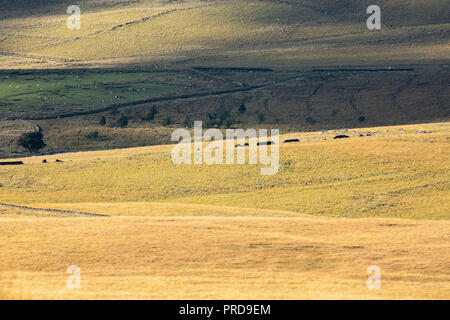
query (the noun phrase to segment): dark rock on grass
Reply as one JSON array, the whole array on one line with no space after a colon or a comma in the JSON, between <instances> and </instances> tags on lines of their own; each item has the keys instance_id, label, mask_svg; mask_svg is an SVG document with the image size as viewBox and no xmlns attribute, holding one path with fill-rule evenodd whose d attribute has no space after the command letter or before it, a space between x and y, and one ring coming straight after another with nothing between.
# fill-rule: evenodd
<instances>
[{"instance_id":1,"label":"dark rock on grass","mask_svg":"<svg viewBox=\"0 0 450 320\"><path fill-rule=\"evenodd\" d=\"M333 138L335 139L342 139L349 138L349 136L345 135L338 135Z\"/></svg>"},{"instance_id":2,"label":"dark rock on grass","mask_svg":"<svg viewBox=\"0 0 450 320\"><path fill-rule=\"evenodd\" d=\"M257 146L266 145L271 145L275 144L275 143L271 141L266 141L268 142L259 142L258 141Z\"/></svg>"},{"instance_id":3,"label":"dark rock on grass","mask_svg":"<svg viewBox=\"0 0 450 320\"><path fill-rule=\"evenodd\" d=\"M0 162L0 165L20 165L25 164L21 161L12 161L8 162Z\"/></svg>"},{"instance_id":4,"label":"dark rock on grass","mask_svg":"<svg viewBox=\"0 0 450 320\"><path fill-rule=\"evenodd\" d=\"M245 147L250 145L247 143L244 144L239 144L235 145L236 149L238 147Z\"/></svg>"},{"instance_id":5,"label":"dark rock on grass","mask_svg":"<svg viewBox=\"0 0 450 320\"><path fill-rule=\"evenodd\" d=\"M298 139L288 139L283 142L284 143L296 143L301 141Z\"/></svg>"}]
</instances>

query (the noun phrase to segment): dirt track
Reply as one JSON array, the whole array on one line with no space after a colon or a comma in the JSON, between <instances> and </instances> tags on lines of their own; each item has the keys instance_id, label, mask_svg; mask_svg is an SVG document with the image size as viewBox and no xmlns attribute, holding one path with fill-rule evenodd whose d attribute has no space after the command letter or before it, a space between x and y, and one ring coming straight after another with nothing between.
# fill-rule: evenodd
<instances>
[{"instance_id":1,"label":"dirt track","mask_svg":"<svg viewBox=\"0 0 450 320\"><path fill-rule=\"evenodd\" d=\"M6 208L23 210L32 211L36 211L50 213L54 213L72 216L79 216L100 217L109 217L108 215L98 214L88 213L84 212L80 212L63 210L53 209L33 208L24 206L12 205L8 204L0 203L0 207Z\"/></svg>"}]
</instances>

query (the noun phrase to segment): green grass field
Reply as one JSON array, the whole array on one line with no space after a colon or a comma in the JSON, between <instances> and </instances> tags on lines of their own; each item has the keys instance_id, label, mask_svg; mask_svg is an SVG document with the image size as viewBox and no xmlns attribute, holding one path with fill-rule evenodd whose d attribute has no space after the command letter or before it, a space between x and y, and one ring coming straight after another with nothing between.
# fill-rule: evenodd
<instances>
[{"instance_id":1,"label":"green grass field","mask_svg":"<svg viewBox=\"0 0 450 320\"><path fill-rule=\"evenodd\" d=\"M4 72L0 75L4 80L0 86L0 147L0 156L24 155L27 151L17 146L16 142L20 134L33 130L32 124L38 125L42 130L47 146L41 151L48 152L56 150L74 151L130 147L169 143L170 131L191 124L195 120L207 121L208 115L227 113L226 125L237 128L256 127L280 128L283 133L302 131L328 130L338 128L351 128L414 123L447 121L450 112L446 106L450 91L446 83L448 72L445 68L417 67L409 71L392 71L316 72L311 70L283 71L245 71L213 68L201 71L196 69L139 72L127 70L56 71ZM118 128L115 123L121 114L125 114L129 120L127 128ZM159 111L153 120L144 120L153 106ZM89 132L99 132L99 138L88 139ZM99 120L103 117L107 120L105 126L100 125ZM170 117L170 124L161 125L166 117ZM246 107L244 112L238 111L242 104ZM26 125L21 119L31 119ZM223 122L219 127L226 127Z\"/></svg>"},{"instance_id":2,"label":"green grass field","mask_svg":"<svg viewBox=\"0 0 450 320\"><path fill-rule=\"evenodd\" d=\"M0 113L9 116L30 118L37 117L60 116L70 113L99 109L110 105L128 102L146 98L156 97L176 92L179 86L162 83L165 74L134 72L110 72L106 73L84 72L59 72L61 73L21 74L4 75L0 84Z\"/></svg>"}]
</instances>

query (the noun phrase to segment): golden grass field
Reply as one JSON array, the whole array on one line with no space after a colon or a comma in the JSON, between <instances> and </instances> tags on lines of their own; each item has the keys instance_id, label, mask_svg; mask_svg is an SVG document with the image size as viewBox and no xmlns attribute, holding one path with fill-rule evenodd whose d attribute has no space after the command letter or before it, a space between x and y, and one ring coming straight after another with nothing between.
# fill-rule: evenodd
<instances>
[{"instance_id":1,"label":"golden grass field","mask_svg":"<svg viewBox=\"0 0 450 320\"><path fill-rule=\"evenodd\" d=\"M0 167L0 299L448 299L450 290L450 126L448 110L449 4L448 0L377 0L382 10L382 30L367 30L366 0L131 0L80 0L81 30L67 29L67 2L62 0L3 1L0 13L0 158L26 155L16 141L22 133L42 129L47 146L41 152L67 150L72 152L19 158L25 165ZM261 165L174 165L170 158L169 134L189 121L229 108L233 123L216 127L280 128L283 139L298 138L299 143L280 145L280 170L275 176L260 176ZM381 289L369 290L366 284L368 267L374 265L381 268ZM81 289L67 289L67 268L72 265L81 267ZM155 97L160 97L156 119L144 119ZM130 118L127 128L119 127L113 123L122 112ZM334 140L336 134L347 134L350 139ZM123 101L118 112L113 114L113 107ZM170 124L164 125L164 117L171 116ZM70 214L91 213L89 217Z\"/></svg>"},{"instance_id":2,"label":"golden grass field","mask_svg":"<svg viewBox=\"0 0 450 320\"><path fill-rule=\"evenodd\" d=\"M145 217L83 218L26 217L7 216L1 218L1 297L11 299L95 299L99 298L144 299L363 299L371 298L413 299L447 299L450 287L449 260L449 226L447 221L421 221L390 219L342 219L298 217L294 218L248 217ZM69 291L66 287L66 268L74 263L81 268L81 290ZM366 267L377 264L381 269L381 290L368 290L366 286Z\"/></svg>"},{"instance_id":3,"label":"golden grass field","mask_svg":"<svg viewBox=\"0 0 450 320\"><path fill-rule=\"evenodd\" d=\"M351 139L332 140L337 131L288 134L280 139L298 137L301 143L280 146L280 172L274 176L260 176L258 166L208 165L174 166L170 160L172 145L73 153L24 158L25 166L0 166L0 202L37 208L48 208L106 214L110 217L76 217L0 207L0 299L91 299L104 298L169 299L447 299L450 291L450 218L449 141L450 123L441 123L356 129L345 132ZM77 264L81 269L82 289L69 291L66 287L66 268ZM381 267L381 290L370 290L366 287L367 269L371 264Z\"/></svg>"}]
</instances>

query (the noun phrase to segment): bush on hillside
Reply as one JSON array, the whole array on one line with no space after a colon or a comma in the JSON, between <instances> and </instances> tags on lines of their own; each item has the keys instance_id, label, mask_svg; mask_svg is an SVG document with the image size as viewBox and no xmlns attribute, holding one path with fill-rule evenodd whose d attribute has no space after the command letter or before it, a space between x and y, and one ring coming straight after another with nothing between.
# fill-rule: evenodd
<instances>
[{"instance_id":1,"label":"bush on hillside","mask_svg":"<svg viewBox=\"0 0 450 320\"><path fill-rule=\"evenodd\" d=\"M99 136L99 131L97 130L93 130L95 131L92 131L86 134L86 138L90 140L96 140Z\"/></svg>"},{"instance_id":2,"label":"bush on hillside","mask_svg":"<svg viewBox=\"0 0 450 320\"><path fill-rule=\"evenodd\" d=\"M46 145L43 140L43 134L40 132L29 132L21 135L17 141L19 146L21 146L26 149L30 152L37 151L46 146Z\"/></svg>"},{"instance_id":3,"label":"bush on hillside","mask_svg":"<svg viewBox=\"0 0 450 320\"><path fill-rule=\"evenodd\" d=\"M129 121L128 117L124 114L122 114L118 117L120 118L117 118L116 123L115 121L116 126L123 128L127 126L129 122Z\"/></svg>"},{"instance_id":4,"label":"bush on hillside","mask_svg":"<svg viewBox=\"0 0 450 320\"><path fill-rule=\"evenodd\" d=\"M147 113L142 119L143 120L149 121L153 121L155 117L156 114L158 113L157 108L156 106L152 106L150 110Z\"/></svg>"}]
</instances>

